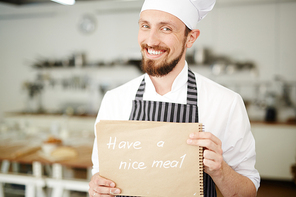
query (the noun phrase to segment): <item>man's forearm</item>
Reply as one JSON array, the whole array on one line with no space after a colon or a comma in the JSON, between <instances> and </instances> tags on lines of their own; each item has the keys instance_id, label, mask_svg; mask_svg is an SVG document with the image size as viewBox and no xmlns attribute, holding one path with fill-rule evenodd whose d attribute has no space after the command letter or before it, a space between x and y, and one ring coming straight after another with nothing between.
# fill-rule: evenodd
<instances>
[{"instance_id":1,"label":"man's forearm","mask_svg":"<svg viewBox=\"0 0 296 197\"><path fill-rule=\"evenodd\" d=\"M243 197L255 197L257 194L255 186L252 181L248 178L235 172L224 160L222 163L222 167L220 173L216 174L212 178L216 185L217 186L224 197L232 197L236 196Z\"/></svg>"}]
</instances>

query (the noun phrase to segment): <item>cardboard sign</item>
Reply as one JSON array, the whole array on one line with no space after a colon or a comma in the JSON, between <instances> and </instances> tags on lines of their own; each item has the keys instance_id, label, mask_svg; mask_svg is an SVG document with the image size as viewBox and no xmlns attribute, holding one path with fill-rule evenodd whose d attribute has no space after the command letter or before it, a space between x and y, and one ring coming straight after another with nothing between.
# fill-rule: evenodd
<instances>
[{"instance_id":1,"label":"cardboard sign","mask_svg":"<svg viewBox=\"0 0 296 197\"><path fill-rule=\"evenodd\" d=\"M202 125L199 123L174 123L156 122L134 121L101 121L96 125L97 131L97 138L99 159L100 175L115 182L118 188L123 192L119 195L140 196L168 196L173 197L188 196L203 196L203 176L202 153L202 148L200 147L189 145L186 142L191 132L198 132L202 130Z\"/></svg>"}]
</instances>

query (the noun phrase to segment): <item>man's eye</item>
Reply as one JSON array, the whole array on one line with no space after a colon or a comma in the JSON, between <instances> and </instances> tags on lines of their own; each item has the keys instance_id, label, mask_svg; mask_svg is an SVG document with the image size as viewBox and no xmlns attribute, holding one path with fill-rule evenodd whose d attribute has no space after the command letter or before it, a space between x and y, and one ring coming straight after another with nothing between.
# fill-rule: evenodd
<instances>
[{"instance_id":1,"label":"man's eye","mask_svg":"<svg viewBox=\"0 0 296 197\"><path fill-rule=\"evenodd\" d=\"M171 29L167 27L163 27L162 30L167 31L171 31Z\"/></svg>"},{"instance_id":2,"label":"man's eye","mask_svg":"<svg viewBox=\"0 0 296 197\"><path fill-rule=\"evenodd\" d=\"M149 28L149 26L147 25L142 25L142 28Z\"/></svg>"}]
</instances>

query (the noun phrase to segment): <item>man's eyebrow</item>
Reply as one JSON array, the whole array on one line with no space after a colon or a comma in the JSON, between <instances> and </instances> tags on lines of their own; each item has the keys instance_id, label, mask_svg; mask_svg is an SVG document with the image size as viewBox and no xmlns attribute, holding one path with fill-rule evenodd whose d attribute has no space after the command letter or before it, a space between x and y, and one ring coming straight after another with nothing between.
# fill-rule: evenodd
<instances>
[{"instance_id":1,"label":"man's eyebrow","mask_svg":"<svg viewBox=\"0 0 296 197\"><path fill-rule=\"evenodd\" d=\"M176 25L171 22L167 21L163 21L158 23L160 25L169 25L175 27L175 26ZM139 19L138 24L142 23L146 23L149 24L149 22L148 21L143 19Z\"/></svg>"},{"instance_id":2,"label":"man's eyebrow","mask_svg":"<svg viewBox=\"0 0 296 197\"><path fill-rule=\"evenodd\" d=\"M158 24L165 25L176 26L171 22L169 22L163 21L165 22L161 22Z\"/></svg>"},{"instance_id":3,"label":"man's eyebrow","mask_svg":"<svg viewBox=\"0 0 296 197\"><path fill-rule=\"evenodd\" d=\"M139 19L138 24L141 23L150 23L148 21L141 19Z\"/></svg>"}]
</instances>

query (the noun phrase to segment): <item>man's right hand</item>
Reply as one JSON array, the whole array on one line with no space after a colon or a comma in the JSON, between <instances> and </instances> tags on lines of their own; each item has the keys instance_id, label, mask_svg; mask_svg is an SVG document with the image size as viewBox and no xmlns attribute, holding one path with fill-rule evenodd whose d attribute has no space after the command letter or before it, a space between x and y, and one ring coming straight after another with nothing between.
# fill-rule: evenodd
<instances>
[{"instance_id":1,"label":"man's right hand","mask_svg":"<svg viewBox=\"0 0 296 197\"><path fill-rule=\"evenodd\" d=\"M90 182L89 183L89 196L92 197L111 197L112 195L116 195L121 193L120 189L114 187L116 186L114 182L110 180L104 178L99 175L99 173L97 173L93 175Z\"/></svg>"}]
</instances>

